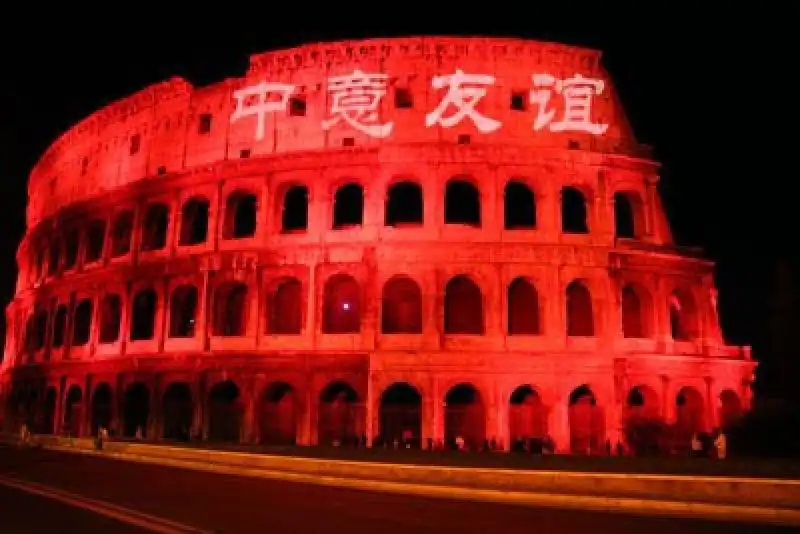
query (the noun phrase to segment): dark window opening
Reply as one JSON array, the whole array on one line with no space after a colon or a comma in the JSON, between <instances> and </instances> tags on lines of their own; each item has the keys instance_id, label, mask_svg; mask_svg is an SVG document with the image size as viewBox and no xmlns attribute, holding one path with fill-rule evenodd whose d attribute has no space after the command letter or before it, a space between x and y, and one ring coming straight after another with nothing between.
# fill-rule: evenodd
<instances>
[{"instance_id":1,"label":"dark window opening","mask_svg":"<svg viewBox=\"0 0 800 534\"><path fill-rule=\"evenodd\" d=\"M536 212L534 195L530 188L525 184L521 182L511 180L506 186L504 192L504 223L505 229L511 229L534 228L536 225Z\"/></svg>"},{"instance_id":2,"label":"dark window opening","mask_svg":"<svg viewBox=\"0 0 800 534\"><path fill-rule=\"evenodd\" d=\"M300 96L296 96L289 99L289 116L305 116L307 106L306 102L305 97Z\"/></svg>"},{"instance_id":3,"label":"dark window opening","mask_svg":"<svg viewBox=\"0 0 800 534\"><path fill-rule=\"evenodd\" d=\"M513 92L511 95L510 106L512 110L517 111L525 111L527 108L528 99L527 101L527 94L524 92Z\"/></svg>"},{"instance_id":4,"label":"dark window opening","mask_svg":"<svg viewBox=\"0 0 800 534\"><path fill-rule=\"evenodd\" d=\"M145 215L142 236L142 251L153 251L163 249L166 245L167 232L169 224L169 212L167 206L163 204L152 204L147 207Z\"/></svg>"},{"instance_id":5,"label":"dark window opening","mask_svg":"<svg viewBox=\"0 0 800 534\"><path fill-rule=\"evenodd\" d=\"M130 139L129 153L131 156L136 155L140 151L141 139L140 134L134 134Z\"/></svg>"},{"instance_id":6,"label":"dark window opening","mask_svg":"<svg viewBox=\"0 0 800 534\"><path fill-rule=\"evenodd\" d=\"M124 211L118 215L113 224L111 239L112 240L111 251L112 257L118 257L128 253L130 250L133 226L133 222L134 216L132 211Z\"/></svg>"},{"instance_id":7,"label":"dark window opening","mask_svg":"<svg viewBox=\"0 0 800 534\"><path fill-rule=\"evenodd\" d=\"M72 343L73 346L81 346L87 344L89 341L91 330L92 308L92 302L88 299L82 299L75 309Z\"/></svg>"},{"instance_id":8,"label":"dark window opening","mask_svg":"<svg viewBox=\"0 0 800 534\"><path fill-rule=\"evenodd\" d=\"M457 138L457 143L461 145L463 145L470 144L471 140L471 138L469 134L459 134Z\"/></svg>"},{"instance_id":9,"label":"dark window opening","mask_svg":"<svg viewBox=\"0 0 800 534\"><path fill-rule=\"evenodd\" d=\"M181 245L194 245L203 243L207 240L209 211L209 201L204 198L192 198L185 203L182 212L182 216L181 233L179 243Z\"/></svg>"},{"instance_id":10,"label":"dark window opening","mask_svg":"<svg viewBox=\"0 0 800 534\"><path fill-rule=\"evenodd\" d=\"M399 109L408 109L413 108L413 96L410 90L406 88L395 88L395 107Z\"/></svg>"},{"instance_id":11,"label":"dark window opening","mask_svg":"<svg viewBox=\"0 0 800 534\"><path fill-rule=\"evenodd\" d=\"M78 229L71 229L66 232L65 239L65 252L63 265L64 269L71 269L76 265L77 261L80 239L80 235Z\"/></svg>"},{"instance_id":12,"label":"dark window opening","mask_svg":"<svg viewBox=\"0 0 800 534\"><path fill-rule=\"evenodd\" d=\"M52 346L55 348L61 348L64 344L65 338L65 334L67 330L68 313L67 306L62 304L57 309L55 316L53 327L53 337Z\"/></svg>"},{"instance_id":13,"label":"dark window opening","mask_svg":"<svg viewBox=\"0 0 800 534\"><path fill-rule=\"evenodd\" d=\"M194 337L195 333L196 317L198 298L198 292L197 288L191 285L182 285L175 289L171 296L170 308L169 337L174 338L189 338Z\"/></svg>"},{"instance_id":14,"label":"dark window opening","mask_svg":"<svg viewBox=\"0 0 800 534\"><path fill-rule=\"evenodd\" d=\"M304 186L297 185L289 188L284 197L284 201L282 209L281 226L282 231L287 233L305 231L308 226L308 189Z\"/></svg>"},{"instance_id":15,"label":"dark window opening","mask_svg":"<svg viewBox=\"0 0 800 534\"><path fill-rule=\"evenodd\" d=\"M157 296L155 291L151 289L148 289L137 292L133 301L132 311L131 340L146 340L154 338L156 312L157 308Z\"/></svg>"},{"instance_id":16,"label":"dark window opening","mask_svg":"<svg viewBox=\"0 0 800 534\"><path fill-rule=\"evenodd\" d=\"M86 235L85 253L84 257L86 262L89 263L99 260L103 254L105 235L105 222L100 220L94 220L88 224Z\"/></svg>"},{"instance_id":17,"label":"dark window opening","mask_svg":"<svg viewBox=\"0 0 800 534\"><path fill-rule=\"evenodd\" d=\"M417 183L404 181L393 184L389 189L385 212L385 226L423 225L424 211L424 202L422 189Z\"/></svg>"},{"instance_id":18,"label":"dark window opening","mask_svg":"<svg viewBox=\"0 0 800 534\"><path fill-rule=\"evenodd\" d=\"M99 343L112 343L118 340L119 336L121 321L122 309L121 298L117 295L107 295L103 300L100 317L101 322L99 336Z\"/></svg>"},{"instance_id":19,"label":"dark window opening","mask_svg":"<svg viewBox=\"0 0 800 534\"><path fill-rule=\"evenodd\" d=\"M341 187L336 191L334 200L333 229L339 229L354 226L361 226L363 223L363 190L360 185L351 183Z\"/></svg>"},{"instance_id":20,"label":"dark window opening","mask_svg":"<svg viewBox=\"0 0 800 534\"><path fill-rule=\"evenodd\" d=\"M445 194L445 224L462 224L479 227L481 224L480 193L474 185L467 181L454 179L447 183Z\"/></svg>"},{"instance_id":21,"label":"dark window opening","mask_svg":"<svg viewBox=\"0 0 800 534\"><path fill-rule=\"evenodd\" d=\"M578 189L571 187L566 187L562 189L561 197L562 209L562 231L566 233L574 233L583 234L588 233L588 218L586 202L584 195Z\"/></svg>"},{"instance_id":22,"label":"dark window opening","mask_svg":"<svg viewBox=\"0 0 800 534\"><path fill-rule=\"evenodd\" d=\"M224 237L227 239L240 239L254 236L256 232L257 220L257 199L255 194L239 191L229 194L226 205L226 219L224 229Z\"/></svg>"},{"instance_id":23,"label":"dark window opening","mask_svg":"<svg viewBox=\"0 0 800 534\"><path fill-rule=\"evenodd\" d=\"M342 146L347 147L351 147L355 145L355 139L352 137L346 137L342 139Z\"/></svg>"},{"instance_id":24,"label":"dark window opening","mask_svg":"<svg viewBox=\"0 0 800 534\"><path fill-rule=\"evenodd\" d=\"M239 154L241 159L245 159L249 158L251 154L251 150L249 149L242 149Z\"/></svg>"},{"instance_id":25,"label":"dark window opening","mask_svg":"<svg viewBox=\"0 0 800 534\"><path fill-rule=\"evenodd\" d=\"M631 238L635 237L634 209L631 201L625 193L615 193L614 198L615 232L617 238Z\"/></svg>"},{"instance_id":26,"label":"dark window opening","mask_svg":"<svg viewBox=\"0 0 800 534\"><path fill-rule=\"evenodd\" d=\"M88 157L83 157L82 161L81 162L81 176L85 175L88 169L89 161Z\"/></svg>"},{"instance_id":27,"label":"dark window opening","mask_svg":"<svg viewBox=\"0 0 800 534\"><path fill-rule=\"evenodd\" d=\"M53 275L57 273L59 269L60 265L61 255L61 241L56 241L51 244L49 249L48 272L49 275Z\"/></svg>"}]
</instances>

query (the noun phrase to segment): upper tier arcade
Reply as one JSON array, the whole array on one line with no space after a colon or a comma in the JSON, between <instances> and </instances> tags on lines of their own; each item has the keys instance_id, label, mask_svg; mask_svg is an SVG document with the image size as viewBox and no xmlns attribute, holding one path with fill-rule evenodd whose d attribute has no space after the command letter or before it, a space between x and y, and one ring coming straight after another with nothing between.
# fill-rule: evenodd
<instances>
[{"instance_id":1,"label":"upper tier arcade","mask_svg":"<svg viewBox=\"0 0 800 534\"><path fill-rule=\"evenodd\" d=\"M532 147L547 160L546 153L553 151L553 164L564 165L563 149L633 159L654 173L655 164L643 158L647 151L634 138L607 72L601 67L599 51L541 42L491 38L416 37L315 44L252 56L247 74L198 89L179 77L156 84L96 112L61 136L46 152L31 173L27 222L31 228L63 207L138 181L230 159L286 155L303 151L385 149L432 143L513 147L520 154ZM265 114L255 113L263 102ZM341 98L341 91L350 91L349 97ZM368 106L376 104L374 115Z\"/></svg>"}]
</instances>

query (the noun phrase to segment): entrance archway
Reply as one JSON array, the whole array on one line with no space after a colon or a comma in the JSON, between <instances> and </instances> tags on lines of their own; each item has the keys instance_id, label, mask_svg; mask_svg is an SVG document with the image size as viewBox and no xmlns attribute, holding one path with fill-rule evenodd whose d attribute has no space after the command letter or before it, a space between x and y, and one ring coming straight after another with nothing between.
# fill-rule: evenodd
<instances>
[{"instance_id":1,"label":"entrance archway","mask_svg":"<svg viewBox=\"0 0 800 534\"><path fill-rule=\"evenodd\" d=\"M266 444L295 445L297 437L297 402L295 392L290 384L283 382L277 382L271 384L265 389L260 408L260 442Z\"/></svg>"},{"instance_id":2,"label":"entrance archway","mask_svg":"<svg viewBox=\"0 0 800 534\"><path fill-rule=\"evenodd\" d=\"M602 408L598 406L596 396L588 385L582 385L571 392L569 399L570 449L572 454L588 455L602 453L605 437L605 423Z\"/></svg>"},{"instance_id":3,"label":"entrance archway","mask_svg":"<svg viewBox=\"0 0 800 534\"><path fill-rule=\"evenodd\" d=\"M450 389L445 397L445 441L451 447L455 447L457 438L462 438L467 449L472 451L479 450L484 446L486 439L486 418L484 404L479 393L475 387L470 384L458 384Z\"/></svg>"},{"instance_id":4,"label":"entrance archway","mask_svg":"<svg viewBox=\"0 0 800 534\"><path fill-rule=\"evenodd\" d=\"M421 415L422 398L417 389L405 382L399 382L393 384L386 389L381 396L380 405L380 438L385 443L392 443L397 442L416 448L420 447L421 443L422 413Z\"/></svg>"},{"instance_id":5,"label":"entrance archway","mask_svg":"<svg viewBox=\"0 0 800 534\"><path fill-rule=\"evenodd\" d=\"M96 435L100 427L108 429L110 427L112 419L113 394L110 386L106 383L101 383L96 387L92 397L92 415L91 419L92 425L91 429L92 435Z\"/></svg>"},{"instance_id":6,"label":"entrance archway","mask_svg":"<svg viewBox=\"0 0 800 534\"><path fill-rule=\"evenodd\" d=\"M512 449L519 449L530 439L543 439L547 434L547 411L537 391L529 385L518 386L512 393L509 402L509 436Z\"/></svg>"},{"instance_id":7,"label":"entrance archway","mask_svg":"<svg viewBox=\"0 0 800 534\"><path fill-rule=\"evenodd\" d=\"M358 396L354 389L346 383L338 381L330 384L322 391L320 398L318 432L320 444L331 445L337 445L352 442L358 438L358 420L361 414L359 413Z\"/></svg>"},{"instance_id":8,"label":"entrance archway","mask_svg":"<svg viewBox=\"0 0 800 534\"><path fill-rule=\"evenodd\" d=\"M721 429L727 429L736 424L742 416L743 410L741 399L732 389L726 389L721 392L720 397L719 420Z\"/></svg>"},{"instance_id":9,"label":"entrance archway","mask_svg":"<svg viewBox=\"0 0 800 534\"><path fill-rule=\"evenodd\" d=\"M167 388L163 397L163 426L162 435L164 439L172 440L187 441L190 439L190 434L192 426L194 407L190 386L184 382L172 382Z\"/></svg>"},{"instance_id":10,"label":"entrance archway","mask_svg":"<svg viewBox=\"0 0 800 534\"><path fill-rule=\"evenodd\" d=\"M74 436L79 436L81 431L81 423L83 411L83 401L81 387L74 385L69 388L65 402L63 421L63 429L64 433Z\"/></svg>"},{"instance_id":11,"label":"entrance archway","mask_svg":"<svg viewBox=\"0 0 800 534\"><path fill-rule=\"evenodd\" d=\"M140 430L142 437L147 437L147 425L149 414L149 391L146 385L140 382L136 382L129 385L125 392L124 405L124 422L123 437L133 437L137 435L137 430Z\"/></svg>"},{"instance_id":12,"label":"entrance archway","mask_svg":"<svg viewBox=\"0 0 800 534\"><path fill-rule=\"evenodd\" d=\"M208 441L239 443L242 409L240 402L240 392L238 387L232 380L226 380L215 385L210 391L208 406L209 410L208 417Z\"/></svg>"}]
</instances>

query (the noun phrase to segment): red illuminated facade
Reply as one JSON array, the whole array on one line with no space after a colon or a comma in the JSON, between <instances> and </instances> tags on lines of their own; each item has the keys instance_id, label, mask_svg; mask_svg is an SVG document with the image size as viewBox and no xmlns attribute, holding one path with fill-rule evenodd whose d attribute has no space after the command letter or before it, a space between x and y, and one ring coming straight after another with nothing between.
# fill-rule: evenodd
<instances>
[{"instance_id":1,"label":"red illuminated facade","mask_svg":"<svg viewBox=\"0 0 800 534\"><path fill-rule=\"evenodd\" d=\"M27 233L18 250L19 275L16 295L5 311L8 325L1 382L6 431L26 421L34 431L89 435L102 425L125 437L141 432L145 438L305 444L412 437L424 446L462 436L472 449L490 440L505 448L520 438L551 436L558 451L598 451L622 439L627 418L647 413L691 432L722 426L749 406L754 365L748 348L726 345L719 327L711 262L673 244L656 188L659 166L635 139L597 51L546 43L501 39L431 37L317 44L252 56L247 74L200 89L177 77L107 106L68 131L50 147L30 174ZM453 94L452 74L473 75L471 90ZM345 91L336 95L333 77L347 77ZM447 96L461 96L434 117ZM569 80L585 84L571 94Z\"/></svg>"}]
</instances>

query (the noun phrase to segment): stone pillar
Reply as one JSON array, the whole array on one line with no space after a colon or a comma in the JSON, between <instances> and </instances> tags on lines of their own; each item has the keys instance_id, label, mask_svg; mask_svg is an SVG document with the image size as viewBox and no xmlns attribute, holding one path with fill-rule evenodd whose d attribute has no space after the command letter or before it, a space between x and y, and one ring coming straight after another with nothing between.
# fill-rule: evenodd
<instances>
[{"instance_id":1,"label":"stone pillar","mask_svg":"<svg viewBox=\"0 0 800 534\"><path fill-rule=\"evenodd\" d=\"M314 388L313 381L310 376L306 381L306 385L302 392L298 392L298 397L301 398L302 410L300 422L298 426L298 436L297 440L298 444L309 446L315 444L317 435L315 431L315 426L317 405L314 401Z\"/></svg>"},{"instance_id":2,"label":"stone pillar","mask_svg":"<svg viewBox=\"0 0 800 534\"><path fill-rule=\"evenodd\" d=\"M717 401L714 394L713 377L709 376L704 376L705 388L706 408L706 419L707 421L706 430L710 431L719 426L718 418Z\"/></svg>"},{"instance_id":3,"label":"stone pillar","mask_svg":"<svg viewBox=\"0 0 800 534\"><path fill-rule=\"evenodd\" d=\"M193 404L193 412L192 427L190 432L192 439L200 438L204 440L205 434L205 427L204 423L205 415L205 382L203 373L198 373L194 378L191 384Z\"/></svg>"},{"instance_id":4,"label":"stone pillar","mask_svg":"<svg viewBox=\"0 0 800 534\"><path fill-rule=\"evenodd\" d=\"M240 394L243 411L243 415L240 430L240 443L245 444L255 443L256 421L257 395L255 388L255 377L242 376Z\"/></svg>"},{"instance_id":5,"label":"stone pillar","mask_svg":"<svg viewBox=\"0 0 800 534\"><path fill-rule=\"evenodd\" d=\"M676 400L674 397L669 377L666 375L661 375L660 377L662 385L662 416L665 423L673 423L675 419Z\"/></svg>"},{"instance_id":6,"label":"stone pillar","mask_svg":"<svg viewBox=\"0 0 800 534\"><path fill-rule=\"evenodd\" d=\"M550 412L548 426L550 430L550 434L554 442L556 452L561 453L570 453L570 435L569 420L568 399L561 396L557 396Z\"/></svg>"},{"instance_id":7,"label":"stone pillar","mask_svg":"<svg viewBox=\"0 0 800 534\"><path fill-rule=\"evenodd\" d=\"M378 421L379 409L377 405L380 401L379 396L376 400L376 387L374 383L374 378L370 370L367 381L366 410L365 432L368 447L372 447L373 438L376 432L380 430Z\"/></svg>"}]
</instances>

